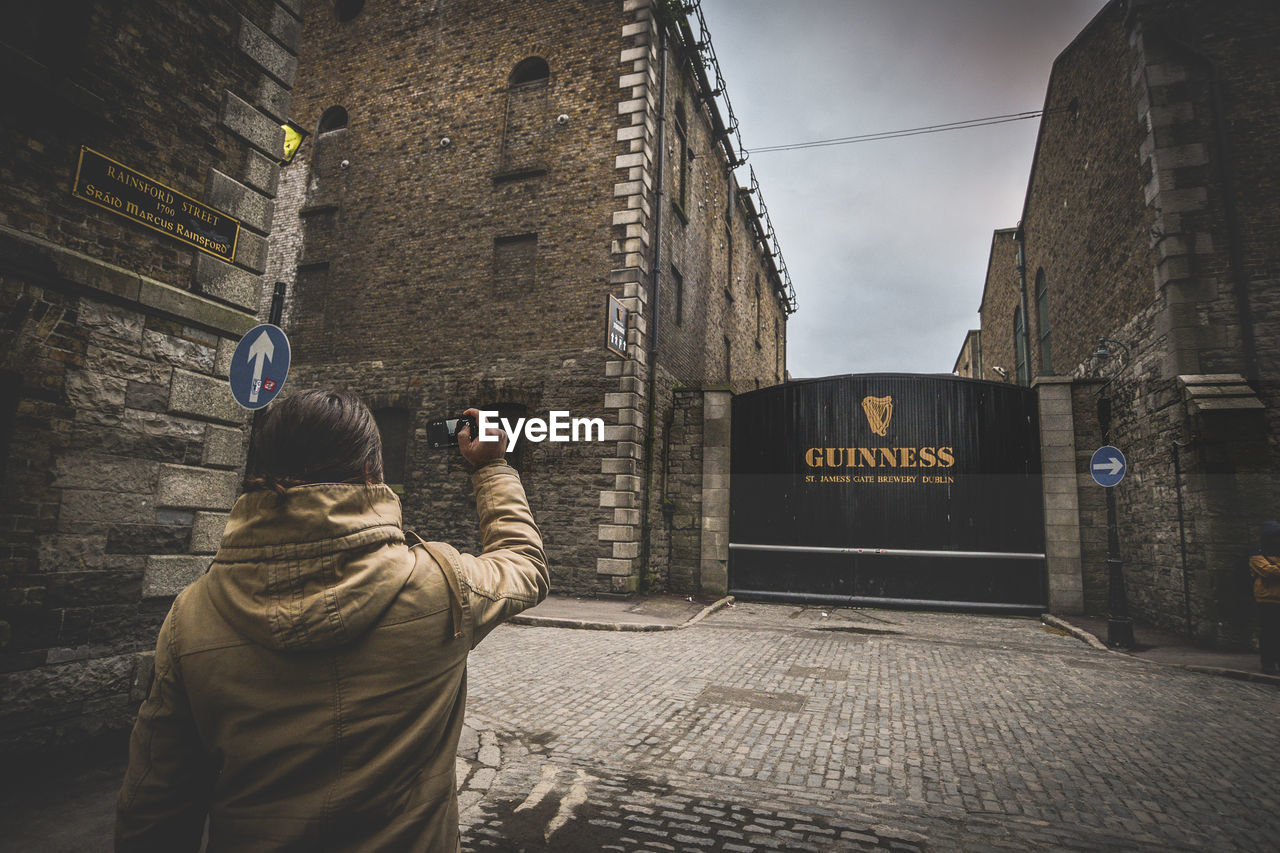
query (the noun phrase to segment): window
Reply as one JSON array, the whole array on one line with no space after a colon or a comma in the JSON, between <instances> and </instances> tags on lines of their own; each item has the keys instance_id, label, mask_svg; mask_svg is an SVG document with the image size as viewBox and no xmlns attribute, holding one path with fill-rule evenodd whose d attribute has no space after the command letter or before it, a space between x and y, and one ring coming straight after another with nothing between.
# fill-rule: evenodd
<instances>
[{"instance_id":1,"label":"window","mask_svg":"<svg viewBox=\"0 0 1280 853\"><path fill-rule=\"evenodd\" d=\"M782 379L782 366L784 362L784 357L780 333L780 324L778 319L775 315L774 322L775 354L775 378L776 382L781 383Z\"/></svg>"},{"instance_id":2,"label":"window","mask_svg":"<svg viewBox=\"0 0 1280 853\"><path fill-rule=\"evenodd\" d=\"M322 115L317 127L317 134L321 134L346 128L349 120L347 111L343 107L335 105L327 109Z\"/></svg>"},{"instance_id":3,"label":"window","mask_svg":"<svg viewBox=\"0 0 1280 853\"><path fill-rule=\"evenodd\" d=\"M507 105L502 136L501 158L499 173L505 175L545 172L547 136L547 100L550 71L547 62L539 56L525 58L515 66L508 78Z\"/></svg>"},{"instance_id":4,"label":"window","mask_svg":"<svg viewBox=\"0 0 1280 853\"><path fill-rule=\"evenodd\" d=\"M515 424L517 420L526 419L531 415L528 406L512 403L497 403L478 407L487 411L498 411L499 425L502 419L506 419L508 423ZM507 463L522 473L525 469L523 462L523 451L527 441L522 437L510 451L504 449L504 453ZM545 413L542 417L546 417Z\"/></svg>"},{"instance_id":5,"label":"window","mask_svg":"<svg viewBox=\"0 0 1280 853\"><path fill-rule=\"evenodd\" d=\"M1027 357L1025 329L1025 319L1020 306L1015 309L1013 327L1014 344L1016 364L1016 376L1019 384L1030 385L1029 368Z\"/></svg>"},{"instance_id":6,"label":"window","mask_svg":"<svg viewBox=\"0 0 1280 853\"><path fill-rule=\"evenodd\" d=\"M734 246L732 234L727 226L724 232L724 237L726 253L726 272L724 284L724 294L728 303L734 300L733 284L734 286Z\"/></svg>"},{"instance_id":7,"label":"window","mask_svg":"<svg viewBox=\"0 0 1280 853\"><path fill-rule=\"evenodd\" d=\"M535 285L537 268L537 234L523 234L511 236L501 236L494 239L492 272L493 278L492 290L496 295L511 296L524 296L530 293Z\"/></svg>"},{"instance_id":8,"label":"window","mask_svg":"<svg viewBox=\"0 0 1280 853\"><path fill-rule=\"evenodd\" d=\"M757 349L761 348L760 334L762 313L760 278L758 271L755 278L754 305L755 329L755 345Z\"/></svg>"},{"instance_id":9,"label":"window","mask_svg":"<svg viewBox=\"0 0 1280 853\"><path fill-rule=\"evenodd\" d=\"M1040 373L1046 375L1051 375L1053 371L1051 345L1048 287L1045 272L1041 269L1037 271L1036 282L1037 316L1038 317Z\"/></svg>"},{"instance_id":10,"label":"window","mask_svg":"<svg viewBox=\"0 0 1280 853\"><path fill-rule=\"evenodd\" d=\"M395 407L374 409L373 415L379 431L382 443L383 469L383 481L399 494L403 493L405 480L410 416L407 409Z\"/></svg>"},{"instance_id":11,"label":"window","mask_svg":"<svg viewBox=\"0 0 1280 853\"><path fill-rule=\"evenodd\" d=\"M724 353L724 374L726 383L731 383L731 341L726 335L723 339Z\"/></svg>"},{"instance_id":12,"label":"window","mask_svg":"<svg viewBox=\"0 0 1280 853\"><path fill-rule=\"evenodd\" d=\"M534 83L545 83L550 78L549 64L544 59L535 56L524 59L516 65L509 77L509 87L513 87Z\"/></svg>"},{"instance_id":13,"label":"window","mask_svg":"<svg viewBox=\"0 0 1280 853\"><path fill-rule=\"evenodd\" d=\"M675 322L678 326L683 324L684 281L683 277L677 268L673 265L671 269L674 294L674 308Z\"/></svg>"},{"instance_id":14,"label":"window","mask_svg":"<svg viewBox=\"0 0 1280 853\"><path fill-rule=\"evenodd\" d=\"M365 0L335 0L334 5L335 15L340 22L348 22L354 19L362 10L365 4Z\"/></svg>"},{"instance_id":15,"label":"window","mask_svg":"<svg viewBox=\"0 0 1280 853\"><path fill-rule=\"evenodd\" d=\"M676 160L676 201L683 216L687 204L688 152L687 135L684 104L682 100L676 104L675 123L676 145L674 153Z\"/></svg>"},{"instance_id":16,"label":"window","mask_svg":"<svg viewBox=\"0 0 1280 853\"><path fill-rule=\"evenodd\" d=\"M16 417L21 395L22 379L20 374L8 370L0 372L0 479L4 474L7 466L14 434Z\"/></svg>"}]
</instances>

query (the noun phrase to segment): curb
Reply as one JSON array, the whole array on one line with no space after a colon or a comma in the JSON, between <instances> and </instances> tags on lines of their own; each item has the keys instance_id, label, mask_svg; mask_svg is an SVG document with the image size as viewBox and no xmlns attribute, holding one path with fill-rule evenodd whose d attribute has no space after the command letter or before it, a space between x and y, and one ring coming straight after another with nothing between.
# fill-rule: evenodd
<instances>
[{"instance_id":1,"label":"curb","mask_svg":"<svg viewBox=\"0 0 1280 853\"><path fill-rule=\"evenodd\" d=\"M679 630L694 625L734 602L734 596L726 596L707 606L692 617L679 624L608 622L522 615L517 615L507 620L508 624L536 627L545 627L570 629L630 632L653 632Z\"/></svg>"},{"instance_id":2,"label":"curb","mask_svg":"<svg viewBox=\"0 0 1280 853\"><path fill-rule=\"evenodd\" d=\"M1063 631L1096 649L1114 654L1123 655L1130 659L1152 665L1176 667L1189 671L1280 687L1280 676L1273 676L1257 672L1192 664L1181 664L1153 661L1130 654L1124 651L1108 647L1093 634L1045 612L1041 617L1042 623Z\"/></svg>"}]
</instances>

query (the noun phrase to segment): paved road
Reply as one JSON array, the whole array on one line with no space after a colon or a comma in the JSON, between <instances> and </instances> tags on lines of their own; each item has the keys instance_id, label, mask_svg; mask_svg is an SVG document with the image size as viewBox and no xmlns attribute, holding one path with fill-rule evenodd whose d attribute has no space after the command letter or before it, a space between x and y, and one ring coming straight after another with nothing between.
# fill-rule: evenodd
<instances>
[{"instance_id":1,"label":"paved road","mask_svg":"<svg viewBox=\"0 0 1280 853\"><path fill-rule=\"evenodd\" d=\"M468 737L459 766L464 847L469 850L1089 850L1276 850L1280 842L1280 689L1144 663L1090 648L1033 620L740 603L685 631L645 634L505 626L485 641L472 656Z\"/></svg>"}]
</instances>

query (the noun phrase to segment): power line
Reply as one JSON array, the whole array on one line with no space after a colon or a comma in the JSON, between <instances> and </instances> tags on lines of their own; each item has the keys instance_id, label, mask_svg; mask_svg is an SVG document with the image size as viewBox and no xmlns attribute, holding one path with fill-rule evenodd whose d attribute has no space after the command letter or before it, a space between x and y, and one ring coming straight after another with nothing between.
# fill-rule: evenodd
<instances>
[{"instance_id":1,"label":"power line","mask_svg":"<svg viewBox=\"0 0 1280 853\"><path fill-rule=\"evenodd\" d=\"M905 129L789 144L755 148L751 149L752 154L833 146L937 133L1020 121L1038 117L1044 114L1045 110L1036 110Z\"/></svg>"}]
</instances>

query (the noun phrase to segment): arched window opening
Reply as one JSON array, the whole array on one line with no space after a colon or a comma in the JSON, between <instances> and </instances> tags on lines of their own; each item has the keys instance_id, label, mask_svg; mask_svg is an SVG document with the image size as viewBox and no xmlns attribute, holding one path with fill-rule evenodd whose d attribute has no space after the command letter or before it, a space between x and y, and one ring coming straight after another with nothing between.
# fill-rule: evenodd
<instances>
[{"instance_id":1,"label":"arched window opening","mask_svg":"<svg viewBox=\"0 0 1280 853\"><path fill-rule=\"evenodd\" d=\"M374 409L373 415L379 431L382 443L383 469L383 481L398 493L403 494L406 473L410 416L407 409L396 407Z\"/></svg>"},{"instance_id":2,"label":"arched window opening","mask_svg":"<svg viewBox=\"0 0 1280 853\"><path fill-rule=\"evenodd\" d=\"M549 66L541 57L529 57L518 63L509 76L499 169L501 175L526 177L545 172L547 166Z\"/></svg>"},{"instance_id":3,"label":"arched window opening","mask_svg":"<svg viewBox=\"0 0 1280 853\"><path fill-rule=\"evenodd\" d=\"M1027 356L1025 330L1025 319L1021 307L1015 308L1013 324L1013 331L1017 381L1023 385L1030 385L1029 368Z\"/></svg>"},{"instance_id":4,"label":"arched window opening","mask_svg":"<svg viewBox=\"0 0 1280 853\"><path fill-rule=\"evenodd\" d=\"M550 75L548 63L542 58L534 56L525 59L518 63L510 74L509 83L511 87L547 81Z\"/></svg>"},{"instance_id":5,"label":"arched window opening","mask_svg":"<svg viewBox=\"0 0 1280 853\"><path fill-rule=\"evenodd\" d=\"M365 4L365 0L335 0L334 5L335 15L340 22L348 22L352 20L362 11Z\"/></svg>"},{"instance_id":6,"label":"arched window opening","mask_svg":"<svg viewBox=\"0 0 1280 853\"><path fill-rule=\"evenodd\" d=\"M317 133L321 134L341 129L345 129L348 124L348 114L344 107L334 105L327 109L322 115L317 127Z\"/></svg>"},{"instance_id":7,"label":"arched window opening","mask_svg":"<svg viewBox=\"0 0 1280 853\"><path fill-rule=\"evenodd\" d=\"M1036 283L1037 315L1038 321L1040 374L1049 375L1053 374L1053 368L1051 348L1051 336L1048 288L1047 281L1044 271L1039 269L1036 276Z\"/></svg>"}]
</instances>

